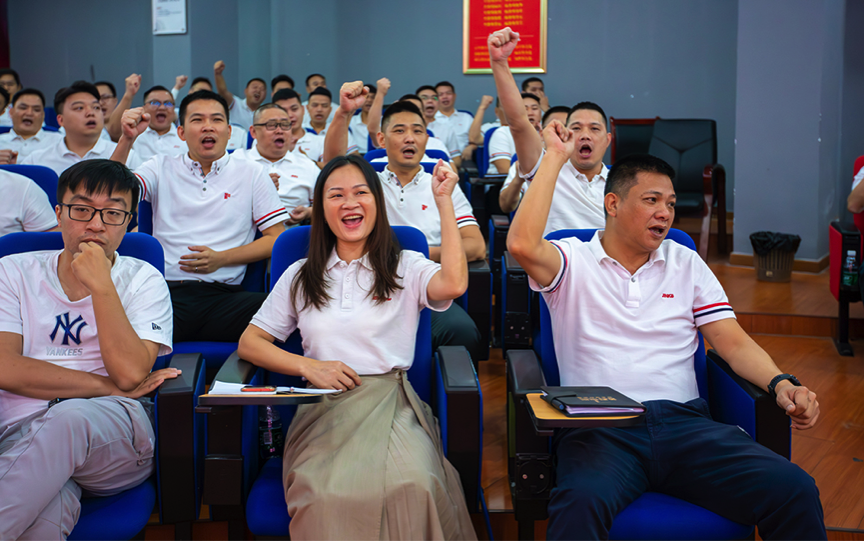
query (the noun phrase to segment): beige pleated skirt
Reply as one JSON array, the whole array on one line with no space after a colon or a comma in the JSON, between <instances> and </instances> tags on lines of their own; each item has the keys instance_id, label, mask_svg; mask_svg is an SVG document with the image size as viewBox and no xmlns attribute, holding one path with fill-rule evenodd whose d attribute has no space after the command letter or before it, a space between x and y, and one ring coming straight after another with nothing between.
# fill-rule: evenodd
<instances>
[{"instance_id":1,"label":"beige pleated skirt","mask_svg":"<svg viewBox=\"0 0 865 541\"><path fill-rule=\"evenodd\" d=\"M438 422L427 405L420 400L400 369L378 376L363 376L361 385L346 393L325 396L320 403L300 406L288 431L283 460L283 477L292 539L365 540L392 539L418 540L477 539L466 506L458 473L443 455Z\"/></svg>"}]
</instances>

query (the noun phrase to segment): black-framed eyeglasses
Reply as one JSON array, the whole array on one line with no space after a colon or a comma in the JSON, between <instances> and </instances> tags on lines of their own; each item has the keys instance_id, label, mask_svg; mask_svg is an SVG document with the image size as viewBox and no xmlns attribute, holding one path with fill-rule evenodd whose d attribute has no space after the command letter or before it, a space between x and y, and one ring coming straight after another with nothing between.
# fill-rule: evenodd
<instances>
[{"instance_id":1,"label":"black-framed eyeglasses","mask_svg":"<svg viewBox=\"0 0 865 541\"><path fill-rule=\"evenodd\" d=\"M102 221L105 225L119 226L124 225L129 217L134 213L122 210L109 208L98 209L91 206L78 204L68 204L60 203L60 206L67 208L69 218L74 221L85 222L90 222L98 211Z\"/></svg>"},{"instance_id":2,"label":"black-framed eyeglasses","mask_svg":"<svg viewBox=\"0 0 865 541\"><path fill-rule=\"evenodd\" d=\"M163 105L167 108L173 108L175 104L171 101L167 101L161 102L157 100L152 100L147 103L152 107L157 108Z\"/></svg>"},{"instance_id":3,"label":"black-framed eyeglasses","mask_svg":"<svg viewBox=\"0 0 865 541\"><path fill-rule=\"evenodd\" d=\"M276 121L278 120L271 120L265 123L261 123L253 124L255 126L264 126L267 131L275 131L277 127L278 127L284 130L288 130L292 127L292 122L288 120Z\"/></svg>"}]
</instances>

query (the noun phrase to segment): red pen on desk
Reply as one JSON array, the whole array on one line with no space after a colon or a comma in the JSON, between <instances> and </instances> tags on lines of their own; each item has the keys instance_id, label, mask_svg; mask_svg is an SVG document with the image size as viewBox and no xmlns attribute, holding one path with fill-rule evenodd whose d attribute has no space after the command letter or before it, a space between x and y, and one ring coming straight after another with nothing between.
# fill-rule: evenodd
<instances>
[{"instance_id":1,"label":"red pen on desk","mask_svg":"<svg viewBox=\"0 0 865 541\"><path fill-rule=\"evenodd\" d=\"M272 386L246 386L241 388L241 392L275 392L277 387Z\"/></svg>"}]
</instances>

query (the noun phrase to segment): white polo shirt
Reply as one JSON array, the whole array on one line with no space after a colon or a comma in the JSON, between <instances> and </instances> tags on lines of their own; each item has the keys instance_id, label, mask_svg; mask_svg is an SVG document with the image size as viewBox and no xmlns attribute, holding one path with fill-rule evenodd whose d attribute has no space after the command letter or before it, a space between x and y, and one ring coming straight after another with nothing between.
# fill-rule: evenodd
<instances>
[{"instance_id":1,"label":"white polo shirt","mask_svg":"<svg viewBox=\"0 0 865 541\"><path fill-rule=\"evenodd\" d=\"M253 122L254 110L248 106L246 98L240 99L235 95L233 100L229 106L229 115L230 123L242 126L247 131Z\"/></svg>"},{"instance_id":2,"label":"white polo shirt","mask_svg":"<svg viewBox=\"0 0 865 541\"><path fill-rule=\"evenodd\" d=\"M84 160L95 159L110 159L116 147L116 143L100 138L92 148L82 157L68 149L63 136L56 140L54 144L33 152L26 156L23 160L19 160L18 164L29 165L40 165L48 167L55 171L58 176L69 167ZM138 165L139 161L134 150L130 150L126 163L127 167L133 169Z\"/></svg>"},{"instance_id":3,"label":"white polo shirt","mask_svg":"<svg viewBox=\"0 0 865 541\"><path fill-rule=\"evenodd\" d=\"M25 176L0 169L0 191L4 195L0 199L0 236L13 232L34 231L38 232L46 231L58 225L55 213L49 202L47 194L33 181Z\"/></svg>"},{"instance_id":4,"label":"white polo shirt","mask_svg":"<svg viewBox=\"0 0 865 541\"><path fill-rule=\"evenodd\" d=\"M156 131L149 127L141 134L137 138L132 147L138 155L138 159L143 162L158 154L162 154L170 156L175 156L188 152L188 147L186 142L180 139L177 133L177 129L172 123L168 132L163 135L159 135Z\"/></svg>"},{"instance_id":5,"label":"white polo shirt","mask_svg":"<svg viewBox=\"0 0 865 541\"><path fill-rule=\"evenodd\" d=\"M368 142L369 134L367 125L363 122L361 113L355 114L357 115L352 116L349 125L349 147L352 147L361 154L364 154L370 150L368 147Z\"/></svg>"},{"instance_id":6,"label":"white polo shirt","mask_svg":"<svg viewBox=\"0 0 865 541\"><path fill-rule=\"evenodd\" d=\"M497 129L490 138L489 143L489 166L486 174L498 174L498 170L493 163L498 160L506 160L509 165L512 158L516 153L514 140L509 127L505 126Z\"/></svg>"},{"instance_id":7,"label":"white polo shirt","mask_svg":"<svg viewBox=\"0 0 865 541\"><path fill-rule=\"evenodd\" d=\"M487 123L483 123L481 126L481 134L484 136L489 129L501 127L501 123L498 117L495 121Z\"/></svg>"},{"instance_id":8,"label":"white polo shirt","mask_svg":"<svg viewBox=\"0 0 865 541\"><path fill-rule=\"evenodd\" d=\"M424 233L429 246L441 246L441 225L439 213L432 192L432 175L421 169L411 181L403 187L394 173L387 166L384 171L378 173L383 186L387 208L388 219L391 225L406 225L415 227ZM473 215L471 206L462 191L458 186L453 190L452 197L457 224L459 228L471 225L478 225Z\"/></svg>"},{"instance_id":9,"label":"white polo shirt","mask_svg":"<svg viewBox=\"0 0 865 541\"><path fill-rule=\"evenodd\" d=\"M600 241L603 232L599 230L587 244L573 237L552 242L559 251L561 264L558 274L547 288L542 288L530 278L531 289L541 292L550 309L556 354L562 386L609 386L638 401L666 399L683 403L699 397L693 359L699 342L698 327L711 322L735 316L721 285L696 252L671 240L664 240L661 246L633 276L621 265L606 254Z\"/></svg>"},{"instance_id":10,"label":"white polo shirt","mask_svg":"<svg viewBox=\"0 0 865 541\"><path fill-rule=\"evenodd\" d=\"M323 156L324 146L324 136L315 134L310 132L305 132L305 134L297 141L294 152L301 152L314 162L321 161Z\"/></svg>"},{"instance_id":11,"label":"white polo shirt","mask_svg":"<svg viewBox=\"0 0 865 541\"><path fill-rule=\"evenodd\" d=\"M248 129L244 129L242 125L231 123L230 125L231 129L231 133L225 150L231 150L246 149L248 140Z\"/></svg>"},{"instance_id":12,"label":"white polo shirt","mask_svg":"<svg viewBox=\"0 0 865 541\"><path fill-rule=\"evenodd\" d=\"M100 139L110 142L114 142L106 128L102 128L104 129L100 133ZM66 137L66 132L65 127L62 126L58 128L58 132L62 137Z\"/></svg>"},{"instance_id":13,"label":"white polo shirt","mask_svg":"<svg viewBox=\"0 0 865 541\"><path fill-rule=\"evenodd\" d=\"M559 172L544 235L550 232L565 229L575 229L596 228L601 229L605 227L604 192L608 169L603 163L600 173L591 180L577 170L569 160L565 164ZM526 181L525 190L530 189L530 183L537 171L545 153L542 153L541 157L529 174L520 174Z\"/></svg>"},{"instance_id":14,"label":"white polo shirt","mask_svg":"<svg viewBox=\"0 0 865 541\"><path fill-rule=\"evenodd\" d=\"M457 157L461 154L462 148L459 146L456 135L453 131L449 124L435 120L427 125L427 129L431 131L435 137L443 142L451 158Z\"/></svg>"},{"instance_id":15,"label":"white polo shirt","mask_svg":"<svg viewBox=\"0 0 865 541\"><path fill-rule=\"evenodd\" d=\"M0 126L12 126L13 124L9 111L10 107L8 105L0 115Z\"/></svg>"},{"instance_id":16,"label":"white polo shirt","mask_svg":"<svg viewBox=\"0 0 865 541\"><path fill-rule=\"evenodd\" d=\"M103 362L91 296L72 302L64 292L57 274L59 251L40 251L7 256L0 260L0 331L22 335L22 355L67 368L108 376ZM168 288L161 274L151 265L138 259L116 255L110 274L129 322L140 339L160 344L158 355L165 355L171 352L173 327L171 303ZM28 416L47 409L48 400L29 398L0 390L0 431Z\"/></svg>"},{"instance_id":17,"label":"white polo shirt","mask_svg":"<svg viewBox=\"0 0 865 541\"><path fill-rule=\"evenodd\" d=\"M0 135L0 149L7 149L18 152L18 161L35 151L40 150L57 143L57 140L63 138L58 132L51 132L41 129L34 135L26 139L22 136L16 133L14 128L8 132Z\"/></svg>"},{"instance_id":18,"label":"white polo shirt","mask_svg":"<svg viewBox=\"0 0 865 541\"><path fill-rule=\"evenodd\" d=\"M397 269L398 283L404 287L393 291L387 300L378 305L371 293L375 276L367 255L348 263L341 261L334 250L326 265L330 286L328 292L332 299L321 311L311 306L299 311L290 294L291 283L307 259L296 262L285 271L251 323L282 342L297 328L301 331L304 355L316 359L341 360L360 375L384 374L394 369L407 369L411 367L414 357L416 335L420 311L426 307L436 311L444 311L451 305L451 300L432 302L427 297L427 287L430 279L441 267L417 252L406 250L401 251ZM335 329L339 334L339 339L335 339Z\"/></svg>"},{"instance_id":19,"label":"white polo shirt","mask_svg":"<svg viewBox=\"0 0 865 541\"><path fill-rule=\"evenodd\" d=\"M216 251L222 251L248 244L254 240L256 228L262 231L289 218L272 181L263 166L248 160L233 159L228 153L212 164L209 174L203 176L200 164L189 158L188 154L171 157L158 154L135 170L143 186L142 199L151 203L153 208L153 234L162 244L165 255L165 280L198 280L240 285L245 274L246 264L223 267L209 274L193 274L181 270L179 264L181 255L190 254L189 246L204 245Z\"/></svg>"},{"instance_id":20,"label":"white polo shirt","mask_svg":"<svg viewBox=\"0 0 865 541\"><path fill-rule=\"evenodd\" d=\"M473 121L472 115L462 111L455 110L449 117L440 111L435 114L435 122L437 125L442 124L446 125L454 135L458 146L463 149L469 144L469 130Z\"/></svg>"},{"instance_id":21,"label":"white polo shirt","mask_svg":"<svg viewBox=\"0 0 865 541\"><path fill-rule=\"evenodd\" d=\"M279 183L278 194L286 210L290 211L300 205L307 206L312 204L314 189L320 170L315 163L304 156L291 152L287 152L284 157L274 163L261 155L258 149L255 147L247 150L237 150L232 154L232 158L245 159L260 164L270 173L277 173L279 177Z\"/></svg>"}]
</instances>

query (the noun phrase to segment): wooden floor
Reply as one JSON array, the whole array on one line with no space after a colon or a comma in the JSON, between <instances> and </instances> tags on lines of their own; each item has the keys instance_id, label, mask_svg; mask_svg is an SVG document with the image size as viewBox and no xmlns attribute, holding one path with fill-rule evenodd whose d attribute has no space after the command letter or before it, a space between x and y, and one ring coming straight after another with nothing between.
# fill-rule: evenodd
<instances>
[{"instance_id":1,"label":"wooden floor","mask_svg":"<svg viewBox=\"0 0 865 541\"><path fill-rule=\"evenodd\" d=\"M782 370L795 374L817 394L821 409L821 416L815 429L793 433L792 460L814 477L820 490L826 524L832 539L863 539L863 483L863 371L862 304L853 305L850 315L856 319L851 326L851 335L861 337L852 341L855 357L838 356L831 339L836 329L837 303L828 292L828 273L814 274L794 273L790 283L779 284L756 281L754 269L727 265L724 259L710 255L710 265L722 283L742 325L773 358ZM495 539L515 539L516 535L507 477L507 457L505 415L505 368L501 350L493 349L490 360L481 363L478 372L484 399L484 454L482 479ZM194 525L193 539L227 539L227 526L206 521ZM173 527L153 525L147 528L146 539L173 539ZM536 523L536 537L543 540L545 524ZM480 538L486 538L485 526L477 519L476 525Z\"/></svg>"}]
</instances>

